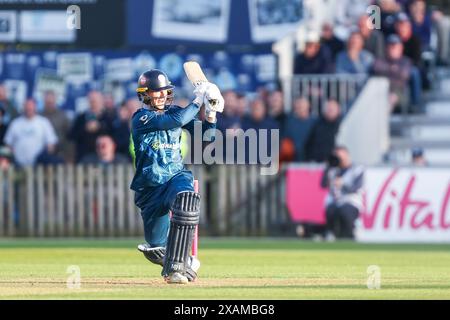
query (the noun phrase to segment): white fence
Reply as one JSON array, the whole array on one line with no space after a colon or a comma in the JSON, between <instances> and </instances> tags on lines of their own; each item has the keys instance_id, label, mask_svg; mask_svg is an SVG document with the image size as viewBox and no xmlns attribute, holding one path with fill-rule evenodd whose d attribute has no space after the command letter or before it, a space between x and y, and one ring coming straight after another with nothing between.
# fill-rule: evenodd
<instances>
[{"instance_id":1,"label":"white fence","mask_svg":"<svg viewBox=\"0 0 450 320\"><path fill-rule=\"evenodd\" d=\"M342 109L344 115L348 110L357 97L359 93L364 86L368 77L366 74L336 74L310 75L306 74L304 75L296 75L286 78L282 81L283 85L283 89L286 95L286 110L290 112L293 101L299 97L306 97L311 103L311 111L313 115L317 116L328 99L333 99L338 101Z\"/></svg>"},{"instance_id":2,"label":"white fence","mask_svg":"<svg viewBox=\"0 0 450 320\"><path fill-rule=\"evenodd\" d=\"M134 193L128 188L134 173L134 167L121 165L105 167L101 166L61 165L0 171L0 184L2 188L0 195L0 236L61 237L91 236L96 237L140 236L144 233L139 209L134 206ZM200 231L206 235L264 235L278 233L288 222L284 201L284 174L269 177L260 175L259 166L190 166L199 184L199 189L202 196L201 222Z\"/></svg>"}]
</instances>

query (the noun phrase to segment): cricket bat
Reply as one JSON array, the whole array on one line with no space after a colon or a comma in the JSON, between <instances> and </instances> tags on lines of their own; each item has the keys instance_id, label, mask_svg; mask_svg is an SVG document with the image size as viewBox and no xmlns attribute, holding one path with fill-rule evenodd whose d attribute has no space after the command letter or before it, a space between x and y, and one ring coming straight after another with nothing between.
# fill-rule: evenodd
<instances>
[{"instance_id":1,"label":"cricket bat","mask_svg":"<svg viewBox=\"0 0 450 320\"><path fill-rule=\"evenodd\" d=\"M203 71L198 63L194 61L188 61L183 64L183 67L187 77L192 84L196 87L200 85L201 83L208 82L208 81ZM218 103L219 102L215 99L210 99L212 100L208 100L210 104L214 106L214 105Z\"/></svg>"},{"instance_id":2,"label":"cricket bat","mask_svg":"<svg viewBox=\"0 0 450 320\"><path fill-rule=\"evenodd\" d=\"M198 63L194 61L188 61L183 64L184 70L185 72L187 77L190 81L195 87L199 85L204 82L208 82L208 81L203 71Z\"/></svg>"}]
</instances>

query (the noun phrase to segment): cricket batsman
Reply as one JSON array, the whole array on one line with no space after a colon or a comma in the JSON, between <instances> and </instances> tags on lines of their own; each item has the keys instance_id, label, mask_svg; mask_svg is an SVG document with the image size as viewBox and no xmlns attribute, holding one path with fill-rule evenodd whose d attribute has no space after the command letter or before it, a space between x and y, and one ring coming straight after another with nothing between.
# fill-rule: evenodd
<instances>
[{"instance_id":1,"label":"cricket batsman","mask_svg":"<svg viewBox=\"0 0 450 320\"><path fill-rule=\"evenodd\" d=\"M153 68L139 76L136 92L143 105L132 117L132 139L134 144L136 172L131 184L131 189L135 191L135 204L140 208L143 221L146 244L142 244L137 247L150 262L163 266L162 275L167 283L182 284L195 280L201 263L196 257L190 256L192 242L195 230L199 223L200 195L194 191L193 174L184 167L181 152L181 137L182 129L187 129L195 139L203 139L193 135L195 122L200 123L197 116L201 107L205 104L206 120L201 123L203 132L208 131L212 139L216 125L216 112L223 112L224 101L217 86L207 81L198 85L194 88L195 99L185 107L173 105L173 86L164 72ZM172 211L172 219L168 216Z\"/></svg>"}]
</instances>

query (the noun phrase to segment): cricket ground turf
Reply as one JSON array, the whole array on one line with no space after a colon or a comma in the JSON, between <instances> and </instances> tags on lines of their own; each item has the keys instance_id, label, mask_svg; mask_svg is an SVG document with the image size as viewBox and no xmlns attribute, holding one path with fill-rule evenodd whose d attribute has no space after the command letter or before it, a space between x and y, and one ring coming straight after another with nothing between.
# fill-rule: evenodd
<instances>
[{"instance_id":1,"label":"cricket ground turf","mask_svg":"<svg viewBox=\"0 0 450 320\"><path fill-rule=\"evenodd\" d=\"M69 239L0 239L0 299L223 299L227 300L240 299L450 299L450 245L417 245L361 244L345 242L331 243L316 243L297 240L263 239L201 239L200 243L199 255L202 265L198 281L185 285L167 285L160 276L161 268L148 262L136 248L139 239L92 240ZM380 289L368 289L368 266L378 266ZM80 288L72 288L74 283L70 265L80 269Z\"/></svg>"}]
</instances>

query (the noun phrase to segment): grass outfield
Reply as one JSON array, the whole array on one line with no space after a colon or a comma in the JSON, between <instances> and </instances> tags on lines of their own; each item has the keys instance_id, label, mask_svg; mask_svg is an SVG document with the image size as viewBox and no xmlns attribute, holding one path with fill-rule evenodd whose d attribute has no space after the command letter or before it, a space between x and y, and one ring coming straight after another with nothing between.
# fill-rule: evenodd
<instances>
[{"instance_id":1,"label":"grass outfield","mask_svg":"<svg viewBox=\"0 0 450 320\"><path fill-rule=\"evenodd\" d=\"M112 240L20 240L0 239L0 299L242 299L450 299L450 245L375 245L348 243L344 242L331 244L305 242L297 240L255 239L250 240L232 239L201 239L199 255L202 264L199 280L186 286L165 284L159 275L160 267L151 264L135 249L139 239ZM381 290L371 290L367 288L367 267L375 264L381 269ZM81 289L67 289L67 267L71 265L78 265L81 271Z\"/></svg>"}]
</instances>

